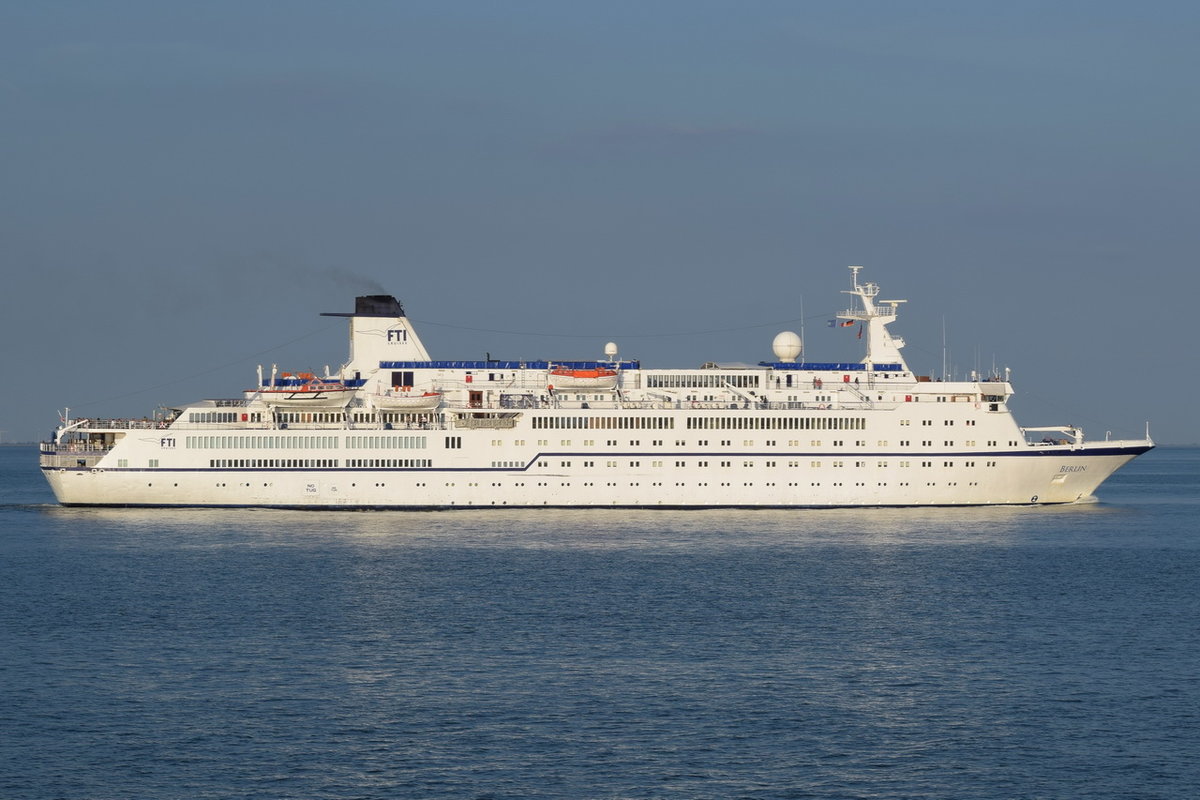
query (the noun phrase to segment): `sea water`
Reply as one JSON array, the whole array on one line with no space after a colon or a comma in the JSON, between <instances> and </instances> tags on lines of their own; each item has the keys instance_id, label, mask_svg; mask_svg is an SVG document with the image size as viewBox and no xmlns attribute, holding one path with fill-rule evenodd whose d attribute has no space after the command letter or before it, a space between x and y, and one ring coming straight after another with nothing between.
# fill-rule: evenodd
<instances>
[{"instance_id":1,"label":"sea water","mask_svg":"<svg viewBox=\"0 0 1200 800\"><path fill-rule=\"evenodd\" d=\"M0 798L1187 798L1200 796L1200 450L1160 448L1135 461L1101 488L1097 502L1062 507L797 511L570 511L336 512L68 509L56 507L36 468L35 449L0 447Z\"/></svg>"}]
</instances>

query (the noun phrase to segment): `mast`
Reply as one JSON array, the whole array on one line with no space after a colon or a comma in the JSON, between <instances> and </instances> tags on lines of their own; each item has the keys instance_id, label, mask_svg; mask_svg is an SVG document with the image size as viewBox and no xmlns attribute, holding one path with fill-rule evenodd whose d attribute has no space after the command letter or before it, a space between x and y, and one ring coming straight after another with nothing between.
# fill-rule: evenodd
<instances>
[{"instance_id":1,"label":"mast","mask_svg":"<svg viewBox=\"0 0 1200 800\"><path fill-rule=\"evenodd\" d=\"M862 361L868 371L873 371L876 364L899 364L903 371L908 371L908 366L899 351L905 344L903 339L888 332L885 327L896 320L898 306L907 300L877 300L880 289L878 285L872 282L860 283L858 277L861 266L849 266L852 273L852 289L842 291L857 298L858 302L855 306L839 314L838 319L857 321L861 323L865 332L865 356Z\"/></svg>"}]
</instances>

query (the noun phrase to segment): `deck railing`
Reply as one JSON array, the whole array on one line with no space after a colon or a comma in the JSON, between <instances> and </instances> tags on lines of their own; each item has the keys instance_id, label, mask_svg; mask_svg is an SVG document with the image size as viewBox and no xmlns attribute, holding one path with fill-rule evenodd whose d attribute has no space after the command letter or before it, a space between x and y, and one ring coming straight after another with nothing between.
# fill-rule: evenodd
<instances>
[{"instance_id":1,"label":"deck railing","mask_svg":"<svg viewBox=\"0 0 1200 800\"><path fill-rule=\"evenodd\" d=\"M114 429L166 429L170 424L171 420L158 420L145 418L137 419L116 419L86 418L82 420L76 420L72 423L75 430Z\"/></svg>"},{"instance_id":2,"label":"deck railing","mask_svg":"<svg viewBox=\"0 0 1200 800\"><path fill-rule=\"evenodd\" d=\"M92 468L112 449L91 447L75 449L65 448L57 449L55 444L42 442L39 462L42 467L55 468Z\"/></svg>"}]
</instances>

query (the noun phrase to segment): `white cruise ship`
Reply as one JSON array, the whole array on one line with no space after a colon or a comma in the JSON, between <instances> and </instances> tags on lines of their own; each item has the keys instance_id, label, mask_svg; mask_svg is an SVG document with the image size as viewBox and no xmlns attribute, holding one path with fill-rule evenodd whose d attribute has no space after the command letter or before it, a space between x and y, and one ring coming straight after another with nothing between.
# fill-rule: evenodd
<instances>
[{"instance_id":1,"label":"white cruise ship","mask_svg":"<svg viewBox=\"0 0 1200 800\"><path fill-rule=\"evenodd\" d=\"M507 507L798 507L923 506L1072 503L1088 497L1119 467L1154 446L1151 439L1086 441L1081 429L1070 426L1020 427L1009 410L1013 389L1006 374L938 382L912 372L901 354L903 341L888 331L903 300L881 300L877 284L859 281L859 267L852 267L852 306L833 324L857 327L866 355L854 364L805 361L799 335L785 331L774 338L775 361L731 366L711 363L688 369L650 369L618 357L616 345L608 344L604 360L572 361L432 360L399 303L391 296L359 296L349 317L350 359L334 376L259 370L257 385L237 398L198 401L139 420L64 419L51 441L42 444L40 464L60 504L91 506L193 506L396 509Z\"/></svg>"}]
</instances>

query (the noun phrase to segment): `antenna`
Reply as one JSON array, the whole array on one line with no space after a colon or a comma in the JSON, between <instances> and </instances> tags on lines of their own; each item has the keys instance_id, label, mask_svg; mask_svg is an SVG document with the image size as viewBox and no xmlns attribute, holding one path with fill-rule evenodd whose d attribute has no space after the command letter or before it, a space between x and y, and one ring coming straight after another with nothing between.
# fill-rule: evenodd
<instances>
[{"instance_id":1,"label":"antenna","mask_svg":"<svg viewBox=\"0 0 1200 800\"><path fill-rule=\"evenodd\" d=\"M942 379L943 381L947 380L947 348L946 325L945 315L943 313L942 318Z\"/></svg>"},{"instance_id":2,"label":"antenna","mask_svg":"<svg viewBox=\"0 0 1200 800\"><path fill-rule=\"evenodd\" d=\"M800 304L800 324L801 352L799 355L800 363L804 363L804 352L803 347L805 342L807 341L805 337L805 322L804 311L803 294L801 293L799 298Z\"/></svg>"}]
</instances>

